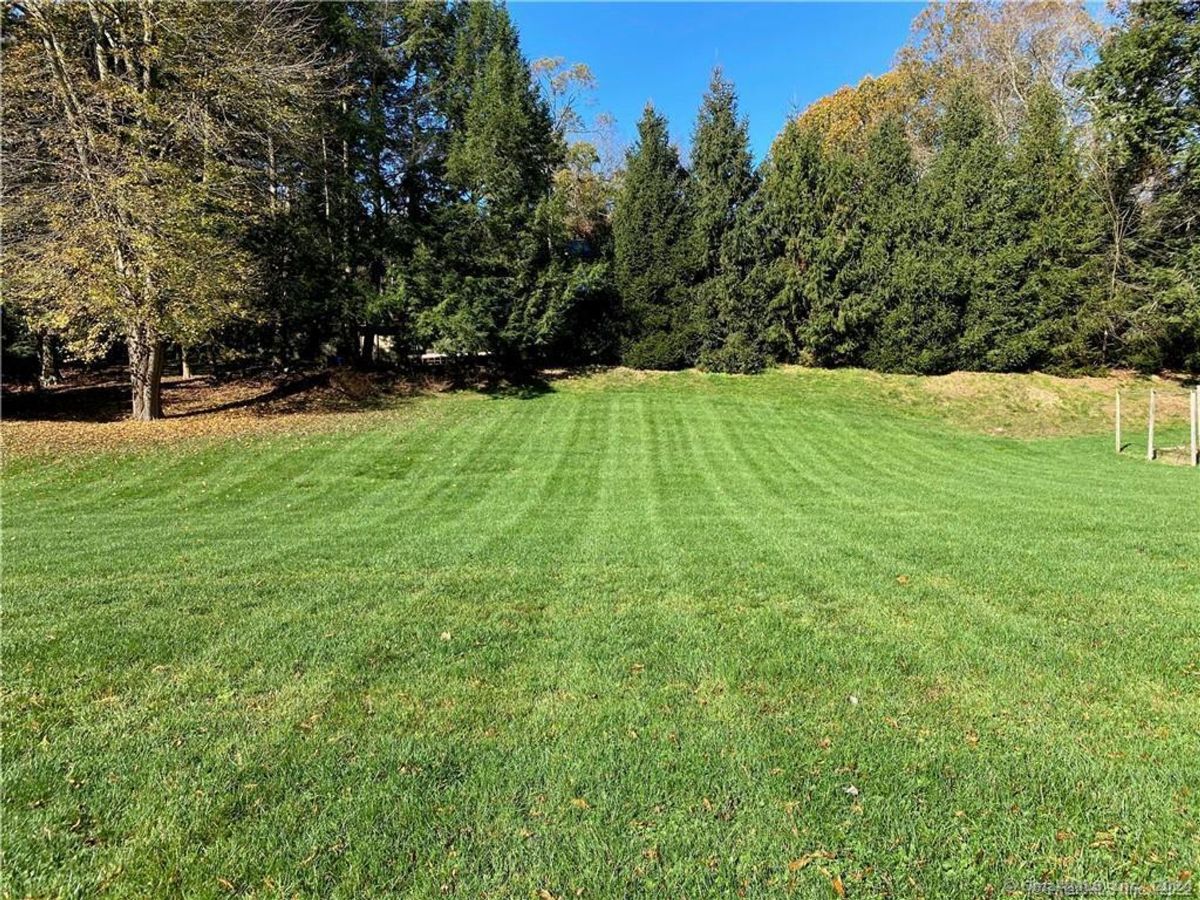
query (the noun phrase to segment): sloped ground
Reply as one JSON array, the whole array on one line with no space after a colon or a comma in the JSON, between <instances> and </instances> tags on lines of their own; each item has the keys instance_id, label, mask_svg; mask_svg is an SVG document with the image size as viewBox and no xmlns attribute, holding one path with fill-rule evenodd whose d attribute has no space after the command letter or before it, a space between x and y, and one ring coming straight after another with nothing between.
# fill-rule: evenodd
<instances>
[{"instance_id":1,"label":"sloped ground","mask_svg":"<svg viewBox=\"0 0 1200 900\"><path fill-rule=\"evenodd\" d=\"M3 885L12 896L112 895L731 896L902 896L989 897L1030 879L1145 884L1191 879L1200 852L1200 482L1195 471L1116 456L1101 418L1078 413L1078 436L1018 439L959 428L992 402L978 391L930 405L920 382L852 373L777 371L757 379L615 371L541 390L403 400L349 433L280 433L124 454L16 458L5 475L3 681Z\"/></svg>"},{"instance_id":2,"label":"sloped ground","mask_svg":"<svg viewBox=\"0 0 1200 900\"><path fill-rule=\"evenodd\" d=\"M1058 436L1112 431L1116 391L1121 390L1123 430L1127 437L1145 431L1150 389L1158 394L1156 421L1167 427L1188 422L1188 383L1179 378L1146 378L1123 372L1105 377L1062 378L1039 373L1024 375L956 372L947 376L912 379L918 405L927 399L945 419L985 433L1026 437Z\"/></svg>"},{"instance_id":3,"label":"sloped ground","mask_svg":"<svg viewBox=\"0 0 1200 900\"><path fill-rule=\"evenodd\" d=\"M7 454L15 456L73 454L185 443L205 439L370 429L380 416L412 413L413 401L464 387L496 391L476 378L465 380L435 373L414 380L343 370L328 370L283 376L242 378L214 383L210 378L167 379L164 389L166 420L148 425L126 421L129 392L118 371L79 386L5 395L1 431ZM1165 435L1187 427L1187 384L1179 378L1146 378L1123 372L1105 377L1062 378L1043 374L1015 375L960 372L938 377L887 375L859 370L822 370L782 367L761 377L783 390L858 398L921 415L932 415L956 426L983 433L1026 438L1090 434L1113 430L1114 391L1122 390L1124 437L1144 447L1149 388L1159 391L1158 424ZM714 390L746 379L688 373L655 373L618 368L584 373L549 371L538 390L566 389L580 391L684 381L698 390Z\"/></svg>"}]
</instances>

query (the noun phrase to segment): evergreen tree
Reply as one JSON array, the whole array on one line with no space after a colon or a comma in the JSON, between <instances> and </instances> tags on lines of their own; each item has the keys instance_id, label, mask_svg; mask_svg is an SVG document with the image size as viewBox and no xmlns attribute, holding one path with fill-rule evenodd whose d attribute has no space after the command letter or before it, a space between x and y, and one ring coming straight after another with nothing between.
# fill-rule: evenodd
<instances>
[{"instance_id":1,"label":"evergreen tree","mask_svg":"<svg viewBox=\"0 0 1200 900\"><path fill-rule=\"evenodd\" d=\"M1097 178L1109 228L1106 296L1099 315L1092 315L1096 332L1091 341L1102 364L1113 360L1115 346L1123 360L1148 370L1177 364L1200 371L1200 57L1200 1L1165 2L1130 3L1123 11L1121 25L1100 50L1100 59L1083 81L1094 104L1103 144L1097 154Z\"/></svg>"},{"instance_id":2,"label":"evergreen tree","mask_svg":"<svg viewBox=\"0 0 1200 900\"><path fill-rule=\"evenodd\" d=\"M747 121L738 118L736 95L732 84L725 79L719 67L714 69L701 106L693 134L688 202L693 216L692 261L696 283L696 314L702 318L704 350L701 362L706 368L742 370L761 367L761 362L745 359L745 346L755 344L753 323L743 321L739 309L740 286L735 268L725 260L725 247L738 216L757 187L750 148ZM722 353L722 346L735 335L737 353Z\"/></svg>"},{"instance_id":3,"label":"evergreen tree","mask_svg":"<svg viewBox=\"0 0 1200 900\"><path fill-rule=\"evenodd\" d=\"M857 302L847 303L843 315L848 355L856 362L880 368L895 368L896 361L881 354L881 324L890 313L906 303L905 296L914 290L913 218L918 178L916 164L900 118L894 115L886 118L868 133L859 184L861 241L857 269Z\"/></svg>"},{"instance_id":4,"label":"evergreen tree","mask_svg":"<svg viewBox=\"0 0 1200 900\"><path fill-rule=\"evenodd\" d=\"M621 356L627 365L645 368L681 368L694 361L701 335L688 304L687 290L691 265L690 256L692 222L685 195L687 180L674 147L670 146L666 119L648 103L638 125L638 141L628 153L626 170L613 215L614 262L616 279L624 309L626 333Z\"/></svg>"},{"instance_id":5,"label":"evergreen tree","mask_svg":"<svg viewBox=\"0 0 1200 900\"><path fill-rule=\"evenodd\" d=\"M738 211L756 187L746 120L738 118L736 94L732 84L726 80L719 67L713 70L708 89L703 99L693 134L690 176L690 196L693 218L697 276L702 281L716 275L720 268L720 251L725 236L732 227Z\"/></svg>"},{"instance_id":6,"label":"evergreen tree","mask_svg":"<svg viewBox=\"0 0 1200 900\"><path fill-rule=\"evenodd\" d=\"M808 264L803 274L808 309L806 322L800 330L803 359L811 364L832 366L856 363L859 355L858 313L863 301L859 268L863 237L863 225L859 179L861 166L846 150L827 147L823 140L815 157L816 171L814 202L815 221L808 253Z\"/></svg>"},{"instance_id":7,"label":"evergreen tree","mask_svg":"<svg viewBox=\"0 0 1200 900\"><path fill-rule=\"evenodd\" d=\"M486 5L470 8L459 40L458 73L465 74L465 60L483 62L475 74L447 160L447 178L459 196L441 217L443 264L446 268L439 303L424 314L424 328L440 347L457 352L490 352L507 361L515 361L525 353L520 330L509 329L510 317L536 281L536 259L539 249L533 226L539 204L549 201L551 172L562 156L562 143L553 130L547 106L531 82L529 66L521 55L515 31L504 8Z\"/></svg>"},{"instance_id":8,"label":"evergreen tree","mask_svg":"<svg viewBox=\"0 0 1200 900\"><path fill-rule=\"evenodd\" d=\"M877 344L876 358L885 368L922 373L941 373L959 366L977 368L983 365L988 347L987 317L1006 297L1012 282L1012 262L995 240L1004 233L1009 210L1006 195L1011 183L1001 145L981 99L968 81L953 89L946 109L939 122L934 158L916 193L911 249L898 260L898 274L905 287L883 322L883 332Z\"/></svg>"},{"instance_id":9,"label":"evergreen tree","mask_svg":"<svg viewBox=\"0 0 1200 900\"><path fill-rule=\"evenodd\" d=\"M847 260L845 238L849 210L845 202L849 188L849 159L842 153L826 153L821 134L811 126L793 120L776 141L765 164L756 231L760 249L759 261L748 280L752 290L761 292L766 325L763 336L773 356L780 360L825 361L829 320L836 302L839 274Z\"/></svg>"},{"instance_id":10,"label":"evergreen tree","mask_svg":"<svg viewBox=\"0 0 1200 900\"><path fill-rule=\"evenodd\" d=\"M1013 186L1011 215L1004 220L1018 269L1013 289L1005 302L998 303L986 318L990 347L985 367L1000 371L1017 371L1069 363L1075 311L1086 299L1096 281L1099 219L1083 179L1082 169L1059 96L1047 83L1037 85L1029 98L1012 159Z\"/></svg>"}]
</instances>

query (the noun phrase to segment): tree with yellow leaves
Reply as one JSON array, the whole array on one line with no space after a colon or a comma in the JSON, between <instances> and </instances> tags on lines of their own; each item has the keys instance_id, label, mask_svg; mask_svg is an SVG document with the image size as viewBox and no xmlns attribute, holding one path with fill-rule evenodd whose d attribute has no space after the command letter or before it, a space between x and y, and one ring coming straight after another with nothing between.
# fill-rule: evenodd
<instances>
[{"instance_id":1,"label":"tree with yellow leaves","mask_svg":"<svg viewBox=\"0 0 1200 900\"><path fill-rule=\"evenodd\" d=\"M305 48L313 26L294 5L278 2L249 4L159 3L154 0L93 0L75 5L23 0L9 8L3 87L9 109L3 148L10 174L5 190L6 292L34 322L62 337L79 356L98 355L119 339L128 347L134 419L149 420L162 417L161 382L165 341L192 342L240 313L248 302L255 279L255 260L241 245L249 223L280 199L275 170L276 152L300 130L320 72L319 56Z\"/></svg>"}]
</instances>

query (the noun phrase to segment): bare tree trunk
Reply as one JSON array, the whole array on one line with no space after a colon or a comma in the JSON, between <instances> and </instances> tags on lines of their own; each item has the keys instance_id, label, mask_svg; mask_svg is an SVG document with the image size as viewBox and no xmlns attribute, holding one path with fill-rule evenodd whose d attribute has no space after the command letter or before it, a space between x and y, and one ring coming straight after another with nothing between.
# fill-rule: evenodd
<instances>
[{"instance_id":1,"label":"bare tree trunk","mask_svg":"<svg viewBox=\"0 0 1200 900\"><path fill-rule=\"evenodd\" d=\"M188 347L181 345L180 349L181 355L181 377L187 379L192 377L192 372L188 355Z\"/></svg>"},{"instance_id":2,"label":"bare tree trunk","mask_svg":"<svg viewBox=\"0 0 1200 900\"><path fill-rule=\"evenodd\" d=\"M37 345L39 360L39 386L43 387L56 384L61 380L60 365L57 338L53 335L41 330L37 335Z\"/></svg>"},{"instance_id":3,"label":"bare tree trunk","mask_svg":"<svg viewBox=\"0 0 1200 900\"><path fill-rule=\"evenodd\" d=\"M375 330L369 328L364 330L362 341L360 359L361 363L366 366L370 366L373 362L376 336Z\"/></svg>"},{"instance_id":4,"label":"bare tree trunk","mask_svg":"<svg viewBox=\"0 0 1200 900\"><path fill-rule=\"evenodd\" d=\"M322 167L323 220L325 228L325 235L330 254L331 260L335 257L334 244L332 229L332 204L330 183L328 141L327 136L323 133L321 137Z\"/></svg>"},{"instance_id":5,"label":"bare tree trunk","mask_svg":"<svg viewBox=\"0 0 1200 900\"><path fill-rule=\"evenodd\" d=\"M141 324L129 336L127 342L130 364L132 407L132 419L140 421L148 421L163 418L161 394L164 354L163 342L152 329Z\"/></svg>"},{"instance_id":6,"label":"bare tree trunk","mask_svg":"<svg viewBox=\"0 0 1200 900\"><path fill-rule=\"evenodd\" d=\"M276 158L274 142L272 138L268 136L267 143L267 170L269 193L269 209L272 215L277 211L279 189L276 166Z\"/></svg>"}]
</instances>

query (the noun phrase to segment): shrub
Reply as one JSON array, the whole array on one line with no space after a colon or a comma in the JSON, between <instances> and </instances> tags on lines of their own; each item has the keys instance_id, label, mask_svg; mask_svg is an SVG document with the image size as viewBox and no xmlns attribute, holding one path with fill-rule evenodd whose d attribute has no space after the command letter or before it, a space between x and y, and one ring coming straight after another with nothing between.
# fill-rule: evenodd
<instances>
[{"instance_id":1,"label":"shrub","mask_svg":"<svg viewBox=\"0 0 1200 900\"><path fill-rule=\"evenodd\" d=\"M708 349L701 353L699 367L706 371L733 374L754 374L762 371L767 366L767 359L760 349L742 332L736 332L728 337L720 348Z\"/></svg>"},{"instance_id":2,"label":"shrub","mask_svg":"<svg viewBox=\"0 0 1200 900\"><path fill-rule=\"evenodd\" d=\"M688 367L691 363L689 334L672 331L656 331L634 342L626 348L622 360L625 365L637 369L666 370L676 370Z\"/></svg>"}]
</instances>

